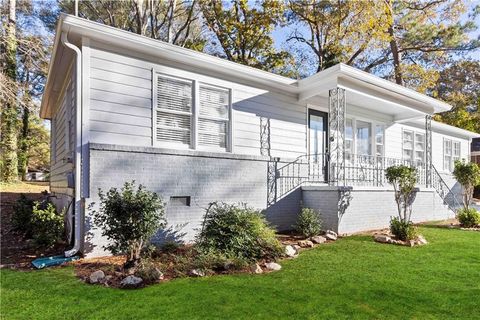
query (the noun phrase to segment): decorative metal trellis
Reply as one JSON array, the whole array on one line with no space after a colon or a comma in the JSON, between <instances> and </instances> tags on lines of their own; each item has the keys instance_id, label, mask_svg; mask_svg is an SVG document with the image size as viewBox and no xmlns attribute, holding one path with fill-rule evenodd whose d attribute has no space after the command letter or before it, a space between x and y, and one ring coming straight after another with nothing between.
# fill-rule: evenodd
<instances>
[{"instance_id":1,"label":"decorative metal trellis","mask_svg":"<svg viewBox=\"0 0 480 320\"><path fill-rule=\"evenodd\" d=\"M425 137L426 141L425 142L425 150L426 155L425 160L425 170L426 170L425 174L426 174L425 178L426 186L431 188L432 184L432 130L432 116L430 115L426 115L425 120Z\"/></svg>"},{"instance_id":2,"label":"decorative metal trellis","mask_svg":"<svg viewBox=\"0 0 480 320\"><path fill-rule=\"evenodd\" d=\"M328 180L330 185L345 185L345 137L346 115L346 94L345 89L340 88L337 88L329 90L329 98L328 143L328 152L329 156L328 167Z\"/></svg>"},{"instance_id":3,"label":"decorative metal trellis","mask_svg":"<svg viewBox=\"0 0 480 320\"><path fill-rule=\"evenodd\" d=\"M269 207L275 203L277 202L277 186L278 172L277 168L279 159L277 158L270 158L272 159L268 162L267 171L267 204Z\"/></svg>"},{"instance_id":4,"label":"decorative metal trellis","mask_svg":"<svg viewBox=\"0 0 480 320\"><path fill-rule=\"evenodd\" d=\"M270 119L265 117L260 117L260 151L261 155L265 156L269 156L270 154Z\"/></svg>"}]
</instances>

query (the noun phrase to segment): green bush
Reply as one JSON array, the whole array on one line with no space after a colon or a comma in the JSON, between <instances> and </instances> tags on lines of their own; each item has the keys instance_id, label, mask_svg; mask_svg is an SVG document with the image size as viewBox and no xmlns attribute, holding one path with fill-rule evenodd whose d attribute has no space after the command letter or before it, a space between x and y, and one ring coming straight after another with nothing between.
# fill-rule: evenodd
<instances>
[{"instance_id":1,"label":"green bush","mask_svg":"<svg viewBox=\"0 0 480 320\"><path fill-rule=\"evenodd\" d=\"M240 270L246 268L250 265L250 261L244 257L240 256L234 257L230 257L218 252L211 252L201 252L195 259L193 266L194 268L204 270L211 270L217 272L227 270Z\"/></svg>"},{"instance_id":2,"label":"green bush","mask_svg":"<svg viewBox=\"0 0 480 320\"><path fill-rule=\"evenodd\" d=\"M141 251L158 229L164 227L166 224L164 204L160 197L155 193L145 190L144 186L140 185L136 189L134 181L125 183L122 189L112 188L105 194L102 190L99 190L100 205L99 211L92 209L94 224L102 229L102 235L109 239L109 244L103 247L114 254L127 253L127 261L124 267L129 268L137 265L141 257Z\"/></svg>"},{"instance_id":3,"label":"green bush","mask_svg":"<svg viewBox=\"0 0 480 320\"><path fill-rule=\"evenodd\" d=\"M460 209L457 213L457 218L459 221L462 227L469 228L475 227L479 225L480 225L480 212L473 208L467 209L463 208L465 209Z\"/></svg>"},{"instance_id":4,"label":"green bush","mask_svg":"<svg viewBox=\"0 0 480 320\"><path fill-rule=\"evenodd\" d=\"M137 267L135 271L135 275L141 278L147 283L153 283L158 281L162 279L163 275L159 268L151 261L147 259L143 259Z\"/></svg>"},{"instance_id":5,"label":"green bush","mask_svg":"<svg viewBox=\"0 0 480 320\"><path fill-rule=\"evenodd\" d=\"M415 168L402 165L388 167L385 171L385 175L388 182L393 185L394 189L395 200L397 204L397 208L399 220L406 226L411 221L412 206L416 196L416 191L415 186L417 182L417 171Z\"/></svg>"},{"instance_id":6,"label":"green bush","mask_svg":"<svg viewBox=\"0 0 480 320\"><path fill-rule=\"evenodd\" d=\"M13 229L24 233L27 238L30 238L32 235L32 221L33 209L34 201L28 198L22 193L15 203L13 207L13 212L11 220Z\"/></svg>"},{"instance_id":7,"label":"green bush","mask_svg":"<svg viewBox=\"0 0 480 320\"><path fill-rule=\"evenodd\" d=\"M464 209L469 209L469 207L473 197L474 189L476 186L480 185L480 166L475 163L457 160L455 162L455 167L453 173L457 181L462 185L463 189L463 201Z\"/></svg>"},{"instance_id":8,"label":"green bush","mask_svg":"<svg viewBox=\"0 0 480 320\"><path fill-rule=\"evenodd\" d=\"M32 222L32 233L33 239L37 245L44 246L51 246L61 240L64 233L64 219L63 214L58 214L55 207L52 203L48 202L44 205L39 202L35 202L33 206L31 224Z\"/></svg>"},{"instance_id":9,"label":"green bush","mask_svg":"<svg viewBox=\"0 0 480 320\"><path fill-rule=\"evenodd\" d=\"M295 230L305 237L309 238L320 234L322 230L322 223L320 215L318 212L310 208L302 208L301 212L297 219L296 225L294 226Z\"/></svg>"},{"instance_id":10,"label":"green bush","mask_svg":"<svg viewBox=\"0 0 480 320\"><path fill-rule=\"evenodd\" d=\"M397 217L392 217L391 221L390 222L390 230L393 235L398 239L404 241L410 240L414 240L418 236L418 232L416 227L410 222L405 222L400 219Z\"/></svg>"},{"instance_id":11,"label":"green bush","mask_svg":"<svg viewBox=\"0 0 480 320\"><path fill-rule=\"evenodd\" d=\"M246 206L245 204L239 205L232 205L224 203L213 203L207 211L204 220L204 225L197 239L198 245L201 251L218 253L230 257L242 258L249 261L253 261L264 258L271 259L275 259L283 254L283 249L280 243L276 238L274 229L269 226L262 213Z\"/></svg>"}]
</instances>

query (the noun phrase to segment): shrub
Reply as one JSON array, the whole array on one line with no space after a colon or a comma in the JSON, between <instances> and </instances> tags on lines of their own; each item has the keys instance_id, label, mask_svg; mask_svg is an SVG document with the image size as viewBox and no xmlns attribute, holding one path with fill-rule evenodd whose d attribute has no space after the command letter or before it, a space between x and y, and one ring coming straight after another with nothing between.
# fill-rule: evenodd
<instances>
[{"instance_id":1,"label":"shrub","mask_svg":"<svg viewBox=\"0 0 480 320\"><path fill-rule=\"evenodd\" d=\"M397 217L392 217L391 221L390 222L390 230L391 232L397 239L405 241L410 240L416 239L418 235L417 228L409 221L407 222L403 221Z\"/></svg>"},{"instance_id":2,"label":"shrub","mask_svg":"<svg viewBox=\"0 0 480 320\"><path fill-rule=\"evenodd\" d=\"M137 265L141 257L141 252L143 248L158 229L166 226L164 204L160 197L155 193L145 190L144 186L140 185L136 189L134 181L125 183L122 189L112 188L106 193L99 189L100 206L99 210L92 210L95 225L102 229L102 235L109 239L109 244L103 247L115 254L123 253L127 254L127 261L124 267L129 268Z\"/></svg>"},{"instance_id":3,"label":"shrub","mask_svg":"<svg viewBox=\"0 0 480 320\"><path fill-rule=\"evenodd\" d=\"M240 270L245 268L250 265L250 261L245 258L240 256L234 257L229 257L217 251L215 252L212 251L208 252L201 252L196 258L193 264L193 267L203 270L221 271L228 270Z\"/></svg>"},{"instance_id":4,"label":"shrub","mask_svg":"<svg viewBox=\"0 0 480 320\"><path fill-rule=\"evenodd\" d=\"M199 247L204 252L215 252L230 257L243 258L250 261L266 258L275 258L282 255L283 249L280 243L275 236L275 231L269 226L262 213L246 206L245 204L239 205L231 205L224 203L212 203L205 215L203 228L197 238Z\"/></svg>"},{"instance_id":5,"label":"shrub","mask_svg":"<svg viewBox=\"0 0 480 320\"><path fill-rule=\"evenodd\" d=\"M464 208L465 209L460 209L457 213L457 217L462 227L468 228L472 228L478 225L480 225L480 212L473 208L466 209Z\"/></svg>"},{"instance_id":6,"label":"shrub","mask_svg":"<svg viewBox=\"0 0 480 320\"><path fill-rule=\"evenodd\" d=\"M389 183L393 185L395 193L395 200L397 204L398 215L400 220L406 225L410 222L412 210L412 205L416 195L416 191L415 187L417 180L417 172L415 168L402 165L397 166L392 166L386 169L386 178Z\"/></svg>"},{"instance_id":7,"label":"shrub","mask_svg":"<svg viewBox=\"0 0 480 320\"><path fill-rule=\"evenodd\" d=\"M302 208L301 212L297 219L296 225L294 226L295 230L305 237L309 238L313 236L319 235L321 231L322 225L320 214L314 210L310 208Z\"/></svg>"},{"instance_id":8,"label":"shrub","mask_svg":"<svg viewBox=\"0 0 480 320\"><path fill-rule=\"evenodd\" d=\"M54 205L49 202L42 204L36 201L33 206L31 224L32 222L32 233L34 241L38 245L47 246L51 246L58 242L62 237L64 233L64 218L63 214L58 214Z\"/></svg>"},{"instance_id":9,"label":"shrub","mask_svg":"<svg viewBox=\"0 0 480 320\"><path fill-rule=\"evenodd\" d=\"M11 223L12 221L12 227L16 230L25 233L25 236L29 238L32 236L32 224L33 204L34 204L33 200L29 199L22 193L19 198L15 203L13 209L13 213Z\"/></svg>"},{"instance_id":10,"label":"shrub","mask_svg":"<svg viewBox=\"0 0 480 320\"><path fill-rule=\"evenodd\" d=\"M473 197L474 188L480 184L480 166L475 163L456 160L455 162L455 166L453 174L458 182L462 185L463 189L463 201L464 209L469 209L470 204Z\"/></svg>"}]
</instances>

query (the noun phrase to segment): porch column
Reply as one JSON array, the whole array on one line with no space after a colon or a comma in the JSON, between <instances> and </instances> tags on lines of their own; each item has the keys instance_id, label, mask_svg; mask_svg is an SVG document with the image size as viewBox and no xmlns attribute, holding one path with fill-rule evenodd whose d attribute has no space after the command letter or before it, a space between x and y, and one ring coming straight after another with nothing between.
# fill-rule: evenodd
<instances>
[{"instance_id":1,"label":"porch column","mask_svg":"<svg viewBox=\"0 0 480 320\"><path fill-rule=\"evenodd\" d=\"M329 90L328 140L328 181L330 185L345 185L345 138L346 116L346 94L345 89L337 88Z\"/></svg>"},{"instance_id":2,"label":"porch column","mask_svg":"<svg viewBox=\"0 0 480 320\"><path fill-rule=\"evenodd\" d=\"M432 185L432 116L430 115L426 115L425 118L425 149L426 147L425 154L425 181L426 187L431 187Z\"/></svg>"}]
</instances>

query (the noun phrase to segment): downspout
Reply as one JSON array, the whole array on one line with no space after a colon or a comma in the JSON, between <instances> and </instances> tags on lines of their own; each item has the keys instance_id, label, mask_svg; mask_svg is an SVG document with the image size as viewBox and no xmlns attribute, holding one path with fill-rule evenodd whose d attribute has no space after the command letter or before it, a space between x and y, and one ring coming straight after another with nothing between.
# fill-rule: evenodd
<instances>
[{"instance_id":1,"label":"downspout","mask_svg":"<svg viewBox=\"0 0 480 320\"><path fill-rule=\"evenodd\" d=\"M64 253L66 257L70 257L78 253L81 249L82 227L81 219L82 215L81 183L81 178L82 134L82 106L81 102L82 92L82 52L78 47L68 42L67 36L67 32L62 32L61 39L63 45L75 52L76 60L76 64L75 73L76 77L75 82L75 99L76 97L75 106L75 163L74 186L74 198L75 202L74 213L74 247Z\"/></svg>"}]
</instances>

